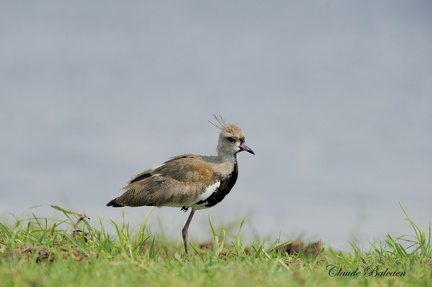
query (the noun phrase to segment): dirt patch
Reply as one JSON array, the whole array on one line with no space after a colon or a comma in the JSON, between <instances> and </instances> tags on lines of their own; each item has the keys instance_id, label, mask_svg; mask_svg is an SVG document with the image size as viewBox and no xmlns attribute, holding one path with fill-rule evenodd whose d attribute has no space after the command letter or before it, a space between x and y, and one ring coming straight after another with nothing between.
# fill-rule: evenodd
<instances>
[{"instance_id":1,"label":"dirt patch","mask_svg":"<svg viewBox=\"0 0 432 287\"><path fill-rule=\"evenodd\" d=\"M307 244L302 241L296 240L286 245L279 247L279 251L285 252L290 255L299 255L314 256L321 252L323 248L321 240L313 243Z\"/></svg>"},{"instance_id":2,"label":"dirt patch","mask_svg":"<svg viewBox=\"0 0 432 287\"><path fill-rule=\"evenodd\" d=\"M79 261L87 258L87 255L77 247L68 245L62 246L50 246L34 244L21 244L18 248L10 249L9 250L5 248L5 252L0 253L0 259L9 260L26 260L33 261L37 263L46 263L55 261L62 258L71 258L71 254L73 257L73 259Z\"/></svg>"},{"instance_id":3,"label":"dirt patch","mask_svg":"<svg viewBox=\"0 0 432 287\"><path fill-rule=\"evenodd\" d=\"M48 247L30 244L23 244L18 249L8 250L5 254L5 259L10 258L16 258L30 260L34 259L37 263L44 262L51 262L55 260L56 256Z\"/></svg>"},{"instance_id":4,"label":"dirt patch","mask_svg":"<svg viewBox=\"0 0 432 287\"><path fill-rule=\"evenodd\" d=\"M214 250L214 242L210 240L206 241L205 241L200 244L199 245L200 249ZM220 253L220 255L224 255L228 254L228 244L227 246L224 242L224 247L222 249Z\"/></svg>"},{"instance_id":5,"label":"dirt patch","mask_svg":"<svg viewBox=\"0 0 432 287\"><path fill-rule=\"evenodd\" d=\"M300 240L296 240L288 244L281 246L276 249L277 251L286 253L289 255L297 255L311 257L315 256L320 253L323 249L323 245L321 241L310 243L306 243ZM199 244L200 249L209 250L213 250L215 246L213 241L209 240L203 242ZM221 252L222 255L228 253L229 246L225 244ZM247 254L251 251L251 247L247 246L244 250Z\"/></svg>"}]
</instances>

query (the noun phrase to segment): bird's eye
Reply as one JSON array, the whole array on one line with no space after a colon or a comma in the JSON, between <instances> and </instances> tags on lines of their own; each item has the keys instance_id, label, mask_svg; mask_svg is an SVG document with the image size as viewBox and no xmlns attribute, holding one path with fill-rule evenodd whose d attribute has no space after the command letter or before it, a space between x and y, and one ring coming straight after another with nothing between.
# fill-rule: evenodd
<instances>
[{"instance_id":1,"label":"bird's eye","mask_svg":"<svg viewBox=\"0 0 432 287\"><path fill-rule=\"evenodd\" d=\"M232 137L228 137L228 139L227 137L228 141L232 143L236 141L236 138Z\"/></svg>"}]
</instances>

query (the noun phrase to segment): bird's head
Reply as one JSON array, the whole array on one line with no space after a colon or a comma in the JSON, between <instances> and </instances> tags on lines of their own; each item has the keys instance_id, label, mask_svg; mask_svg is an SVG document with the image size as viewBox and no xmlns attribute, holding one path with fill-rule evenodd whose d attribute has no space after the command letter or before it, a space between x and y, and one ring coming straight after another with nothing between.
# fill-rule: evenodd
<instances>
[{"instance_id":1,"label":"bird's head","mask_svg":"<svg viewBox=\"0 0 432 287\"><path fill-rule=\"evenodd\" d=\"M219 139L218 143L217 148L218 155L224 157L226 156L231 157L242 151L246 151L252 154L255 154L254 151L245 144L245 136L243 132L239 127L235 125L230 123L226 123L221 116L213 115L219 124L220 125L212 124L220 129Z\"/></svg>"}]
</instances>

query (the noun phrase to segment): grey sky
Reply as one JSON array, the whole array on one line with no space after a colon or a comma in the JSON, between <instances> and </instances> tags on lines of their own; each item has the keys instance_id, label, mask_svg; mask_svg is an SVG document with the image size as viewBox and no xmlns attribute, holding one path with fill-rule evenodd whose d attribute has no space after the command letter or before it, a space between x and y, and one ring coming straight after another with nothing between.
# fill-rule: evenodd
<instances>
[{"instance_id":1,"label":"grey sky","mask_svg":"<svg viewBox=\"0 0 432 287\"><path fill-rule=\"evenodd\" d=\"M259 229L261 236L281 234L286 239L303 234L308 238L319 238L339 248L355 237L363 241L382 237L387 233L399 235L411 232L397 203L402 203L414 220L425 227L432 220L432 5L430 1L130 1L80 1L32 2L3 1L0 5L0 121L1 126L0 199L0 216L7 218L9 213L22 215L28 212L51 215L50 204L56 204L100 218L119 220L122 210L105 208L105 203L121 193L120 189L132 175L180 153L212 154L215 150L218 130L208 123L212 113L219 113L245 130L247 143L257 155L240 154L240 179L229 196L215 208L197 213L189 235L204 238L210 236L207 224L208 215L220 224L248 216L250 224ZM155 209L151 218L152 228L157 229L159 224L176 236L187 217L175 208ZM125 209L127 219L137 225L150 208Z\"/></svg>"}]
</instances>

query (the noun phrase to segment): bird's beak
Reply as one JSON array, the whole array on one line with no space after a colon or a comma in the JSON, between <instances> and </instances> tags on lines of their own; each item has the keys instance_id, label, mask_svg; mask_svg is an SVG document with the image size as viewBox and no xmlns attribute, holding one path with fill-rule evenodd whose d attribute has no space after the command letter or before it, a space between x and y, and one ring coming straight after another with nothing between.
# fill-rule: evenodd
<instances>
[{"instance_id":1,"label":"bird's beak","mask_svg":"<svg viewBox=\"0 0 432 287\"><path fill-rule=\"evenodd\" d=\"M250 153L255 155L254 151L247 146L246 144L242 144L241 146L240 144L240 150L242 151L246 151Z\"/></svg>"}]
</instances>

